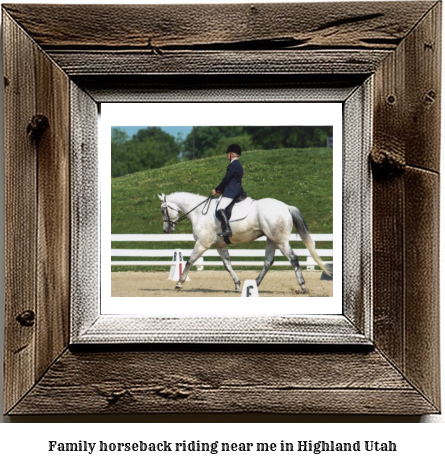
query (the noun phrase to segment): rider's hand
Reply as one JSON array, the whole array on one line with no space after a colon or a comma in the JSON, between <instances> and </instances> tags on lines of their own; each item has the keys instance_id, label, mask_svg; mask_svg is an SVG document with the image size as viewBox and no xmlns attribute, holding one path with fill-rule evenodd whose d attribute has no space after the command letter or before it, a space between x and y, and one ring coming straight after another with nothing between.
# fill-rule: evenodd
<instances>
[{"instance_id":1,"label":"rider's hand","mask_svg":"<svg viewBox=\"0 0 445 465\"><path fill-rule=\"evenodd\" d=\"M218 194L214 188L212 191L212 195L218 195Z\"/></svg>"}]
</instances>

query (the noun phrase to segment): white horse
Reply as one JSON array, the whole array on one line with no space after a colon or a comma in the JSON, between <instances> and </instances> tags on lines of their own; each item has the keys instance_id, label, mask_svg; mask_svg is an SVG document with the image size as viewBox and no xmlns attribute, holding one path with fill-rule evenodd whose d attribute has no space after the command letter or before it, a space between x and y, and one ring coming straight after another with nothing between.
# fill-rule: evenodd
<instances>
[{"instance_id":1,"label":"white horse","mask_svg":"<svg viewBox=\"0 0 445 465\"><path fill-rule=\"evenodd\" d=\"M289 244L289 236L294 225L303 242L316 262L324 272L329 273L316 251L304 219L299 210L293 206L289 206L278 200L267 198L252 202L249 212L244 219L231 222L232 234L229 241L234 244L251 242L262 236L267 237L264 266L256 280L258 287L274 261L275 250L279 248L282 253L290 262L294 268L297 280L303 293L307 293L304 279L300 268L299 261ZM230 274L235 284L235 291L240 292L240 281L232 268L228 248L223 238L217 235L221 230L220 222L215 219L214 214L216 199L210 200L203 196L191 193L177 192L167 196L163 194L158 196L161 201L161 211L163 215L163 228L164 234L174 232L176 223L183 218L187 218L191 221L193 228L193 233L196 243L182 274L175 288L180 290L186 280L190 268L203 253L211 247L215 247L221 257L225 267ZM181 219L180 213L184 215Z\"/></svg>"}]
</instances>

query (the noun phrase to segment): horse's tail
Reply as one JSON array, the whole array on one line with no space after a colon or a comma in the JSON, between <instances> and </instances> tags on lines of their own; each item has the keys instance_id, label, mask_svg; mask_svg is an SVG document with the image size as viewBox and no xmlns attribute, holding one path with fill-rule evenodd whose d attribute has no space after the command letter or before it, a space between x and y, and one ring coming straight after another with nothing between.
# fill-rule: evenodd
<instances>
[{"instance_id":1,"label":"horse's tail","mask_svg":"<svg viewBox=\"0 0 445 465\"><path fill-rule=\"evenodd\" d=\"M299 234L303 242L313 258L320 268L331 277L331 275L329 271L317 253L306 223L301 213L298 208L292 206L288 206L289 211L291 214L294 226L295 226L297 234Z\"/></svg>"}]
</instances>

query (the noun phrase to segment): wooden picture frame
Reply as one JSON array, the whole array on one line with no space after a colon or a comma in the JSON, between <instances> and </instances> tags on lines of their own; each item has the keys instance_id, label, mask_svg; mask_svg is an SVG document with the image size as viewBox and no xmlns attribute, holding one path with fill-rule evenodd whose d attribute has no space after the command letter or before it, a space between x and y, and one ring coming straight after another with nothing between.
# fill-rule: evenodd
<instances>
[{"instance_id":1,"label":"wooden picture frame","mask_svg":"<svg viewBox=\"0 0 445 465\"><path fill-rule=\"evenodd\" d=\"M10 415L104 413L200 413L386 414L413 415L440 412L439 351L439 161L441 42L441 2L405 2L197 5L3 5L5 124L5 207L6 223L4 412ZM85 169L95 171L96 126L91 118L100 102L145 100L147 93L185 94L204 88L217 93L220 88L233 88L235 100L242 98L243 90L258 87L280 89L359 86L371 77L373 81L372 102L372 144L368 159L372 167L372 322L354 321L357 327L372 325L372 345L231 345L218 344L70 345L70 302L76 290L70 278L74 267L89 266L89 251L81 247L73 264L73 230L83 223L87 235L93 213L82 206L82 195L74 208L71 201L72 188L83 183L83 171L72 172L72 155L78 156ZM81 293L85 308L91 305L92 295ZM86 114L85 122L72 125ZM86 192L92 187L86 182L82 185Z\"/></svg>"}]
</instances>

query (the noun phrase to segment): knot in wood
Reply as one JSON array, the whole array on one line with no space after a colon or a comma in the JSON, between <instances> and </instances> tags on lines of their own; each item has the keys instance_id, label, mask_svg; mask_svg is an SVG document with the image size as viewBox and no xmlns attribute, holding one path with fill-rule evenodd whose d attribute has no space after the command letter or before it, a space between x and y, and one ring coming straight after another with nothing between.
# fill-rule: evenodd
<instances>
[{"instance_id":1,"label":"knot in wood","mask_svg":"<svg viewBox=\"0 0 445 465\"><path fill-rule=\"evenodd\" d=\"M387 175L397 175L401 174L405 171L406 163L403 153L399 153L396 151L384 149L379 149L371 152L371 162L373 170L374 175L382 176Z\"/></svg>"},{"instance_id":2,"label":"knot in wood","mask_svg":"<svg viewBox=\"0 0 445 465\"><path fill-rule=\"evenodd\" d=\"M49 122L48 118L44 115L34 115L31 120L27 127L27 133L30 137L36 141L40 139L43 134L49 126Z\"/></svg>"},{"instance_id":3,"label":"knot in wood","mask_svg":"<svg viewBox=\"0 0 445 465\"><path fill-rule=\"evenodd\" d=\"M16 318L16 319L22 326L29 327L33 326L35 322L35 314L32 310L28 310L19 314Z\"/></svg>"}]
</instances>

